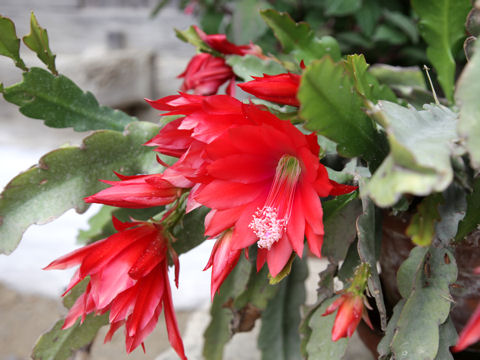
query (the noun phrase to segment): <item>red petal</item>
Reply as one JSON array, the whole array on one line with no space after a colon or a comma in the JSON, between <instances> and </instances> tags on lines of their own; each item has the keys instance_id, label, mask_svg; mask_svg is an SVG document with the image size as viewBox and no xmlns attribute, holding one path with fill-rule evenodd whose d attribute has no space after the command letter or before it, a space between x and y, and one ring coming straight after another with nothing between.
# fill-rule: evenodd
<instances>
[{"instance_id":1,"label":"red petal","mask_svg":"<svg viewBox=\"0 0 480 360\"><path fill-rule=\"evenodd\" d=\"M271 276L273 277L277 276L287 263L292 253L292 248L285 234L280 240L273 244L273 245L267 254L267 262Z\"/></svg>"},{"instance_id":2,"label":"red petal","mask_svg":"<svg viewBox=\"0 0 480 360\"><path fill-rule=\"evenodd\" d=\"M250 203L258 197L268 187L269 183L265 182L249 184L244 184L219 180L214 180L198 191L195 200L202 204L210 208L221 209L227 209Z\"/></svg>"},{"instance_id":3,"label":"red petal","mask_svg":"<svg viewBox=\"0 0 480 360\"><path fill-rule=\"evenodd\" d=\"M306 183L301 183L297 190L301 193L303 207L304 211L305 217L313 232L320 235L324 233L323 222L323 211L320 200L318 195L310 184Z\"/></svg>"},{"instance_id":4,"label":"red petal","mask_svg":"<svg viewBox=\"0 0 480 360\"><path fill-rule=\"evenodd\" d=\"M479 304L471 318L469 320L467 324L463 329L460 334L460 336L455 347L452 350L455 352L461 351L470 345L476 342L480 339L480 304Z\"/></svg>"},{"instance_id":5,"label":"red petal","mask_svg":"<svg viewBox=\"0 0 480 360\"><path fill-rule=\"evenodd\" d=\"M292 205L291 216L288 222L287 228L287 232L288 238L293 249L298 255L300 257L302 257L303 253L305 233L305 217L303 211L303 207L301 198L300 194L296 193L295 196L294 201Z\"/></svg>"},{"instance_id":6,"label":"red petal","mask_svg":"<svg viewBox=\"0 0 480 360\"><path fill-rule=\"evenodd\" d=\"M176 352L182 360L187 360L186 356L185 356L183 344L180 333L179 331L172 300L171 291L168 280L166 264L165 262L165 267L163 273L165 284L165 293L163 299L164 310L168 336L170 343Z\"/></svg>"},{"instance_id":7,"label":"red petal","mask_svg":"<svg viewBox=\"0 0 480 360\"><path fill-rule=\"evenodd\" d=\"M213 162L207 166L208 174L218 179L236 181L234 182L247 183L260 182L268 179L272 179L275 174L277 159L269 157L259 157L258 155L242 154L237 154L235 155L227 156Z\"/></svg>"},{"instance_id":8,"label":"red petal","mask_svg":"<svg viewBox=\"0 0 480 360\"><path fill-rule=\"evenodd\" d=\"M322 234L316 234L309 225L307 222L306 227L306 233L307 241L310 251L319 258L321 258L321 250L323 243L323 239L324 235Z\"/></svg>"}]
</instances>

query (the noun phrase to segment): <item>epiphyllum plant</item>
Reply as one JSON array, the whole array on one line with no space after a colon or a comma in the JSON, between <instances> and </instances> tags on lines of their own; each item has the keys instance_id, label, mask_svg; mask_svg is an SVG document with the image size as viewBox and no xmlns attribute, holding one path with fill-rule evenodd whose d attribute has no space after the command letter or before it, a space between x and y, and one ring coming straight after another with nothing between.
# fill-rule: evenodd
<instances>
[{"instance_id":1,"label":"epiphyllum plant","mask_svg":"<svg viewBox=\"0 0 480 360\"><path fill-rule=\"evenodd\" d=\"M230 334L251 329L258 318L262 318L258 345L264 358L342 359L350 336L357 330L364 338L372 326L378 335L372 349L383 359L450 359L479 340L478 292L478 245L470 240L479 225L480 116L477 95L480 90L480 46L472 44L478 34L478 10L468 1L413 0L406 11L368 2L342 6L342 17L379 10L391 24L422 38L437 81L427 86L421 69L377 64L369 68L363 55L342 54L334 36L318 37L306 23L296 23L288 14L265 9L259 14L280 43L263 52L257 44L237 45L221 34L207 34L196 26L176 34L199 50L182 75L181 93L146 101L163 115L160 124L147 123L100 105L57 71L46 33L32 14L31 33L22 39L50 69L28 68L19 55L19 42L12 21L0 16L0 54L11 58L24 73L22 83L0 87L4 99L20 107L21 112L54 127L73 127L76 131L99 130L86 138L82 147L65 147L43 156L38 165L12 179L0 197L0 250L6 253L13 251L27 226L48 221L72 207L83 212L89 203L106 204L91 221L91 229L78 235L85 247L51 262L47 270L79 266L67 290L66 304L70 313L37 341L34 351L35 359L65 359L76 349L92 343L100 326L111 324L106 339L123 326L127 353L144 343L164 311L168 340L180 358L187 357L176 322L167 270L172 264L178 281L181 255L206 240L214 244L205 269L211 268L212 321L206 330L203 355L207 359L220 359ZM319 274L318 302L303 309L308 261L316 256L328 260L329 266ZM465 35L468 63L453 61ZM370 33L362 19L360 34L377 44L383 33ZM340 17L340 9L322 5L323 12ZM233 98L236 84L246 93ZM226 82L226 95L217 94Z\"/></svg>"}]
</instances>

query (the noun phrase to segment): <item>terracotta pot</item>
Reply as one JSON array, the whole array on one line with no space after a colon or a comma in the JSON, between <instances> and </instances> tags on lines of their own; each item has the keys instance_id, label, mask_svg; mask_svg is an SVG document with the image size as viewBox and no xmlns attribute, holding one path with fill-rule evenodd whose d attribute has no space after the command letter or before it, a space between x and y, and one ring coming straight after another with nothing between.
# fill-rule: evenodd
<instances>
[{"instance_id":1,"label":"terracotta pot","mask_svg":"<svg viewBox=\"0 0 480 360\"><path fill-rule=\"evenodd\" d=\"M451 316L457 331L461 331L480 302L480 275L473 274L473 269L480 266L480 230L475 230L461 243L455 247L454 253L458 269L458 279L450 289L454 301L451 311ZM381 272L380 276L382 284L387 311L392 311L393 307L401 298L397 286L396 275L400 266L408 256L413 246L410 238L404 234L412 216L406 213L395 216L384 213L383 219L382 244L380 259ZM359 335L369 348L376 351L376 346L381 337L378 332L369 333L369 328L365 326L359 329ZM472 358L480 358L480 342L468 349L469 354L465 353L456 354L455 359Z\"/></svg>"}]
</instances>

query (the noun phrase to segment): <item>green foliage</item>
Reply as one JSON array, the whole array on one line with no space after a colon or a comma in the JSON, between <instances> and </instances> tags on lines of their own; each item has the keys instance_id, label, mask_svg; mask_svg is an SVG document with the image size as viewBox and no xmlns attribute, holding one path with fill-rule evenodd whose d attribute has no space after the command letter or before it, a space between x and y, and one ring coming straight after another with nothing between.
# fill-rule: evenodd
<instances>
[{"instance_id":1,"label":"green foliage","mask_svg":"<svg viewBox=\"0 0 480 360\"><path fill-rule=\"evenodd\" d=\"M355 13L362 5L362 0L324 0L325 12L326 16L341 16Z\"/></svg>"},{"instance_id":2,"label":"green foliage","mask_svg":"<svg viewBox=\"0 0 480 360\"><path fill-rule=\"evenodd\" d=\"M357 199L358 193L354 192L349 194L339 196L334 199L324 202L322 205L324 209L324 221L325 233L321 252L324 257L328 258L330 262L337 264L344 259L351 243L355 240L356 234L355 226L358 216L362 213L361 202Z\"/></svg>"},{"instance_id":3,"label":"green foliage","mask_svg":"<svg viewBox=\"0 0 480 360\"><path fill-rule=\"evenodd\" d=\"M318 309L322 305L325 300L333 296L334 292L334 278L337 270L337 266L332 264L328 264L327 268L320 273L319 277L317 295L317 303L308 307L304 307L304 315L301 323L299 329L301 336L301 341L300 348L302 356L306 359L308 359L308 353L307 349L312 333L312 329L309 324L313 315L315 315Z\"/></svg>"},{"instance_id":4,"label":"green foliage","mask_svg":"<svg viewBox=\"0 0 480 360\"><path fill-rule=\"evenodd\" d=\"M233 317L233 312L226 307L231 301L244 291L252 271L253 267L247 260L242 257L222 285L219 292L214 298L210 311L211 317L211 321L204 334L204 340L203 355L206 360L221 360L223 357L223 351L226 343L230 340L229 325Z\"/></svg>"},{"instance_id":5,"label":"green foliage","mask_svg":"<svg viewBox=\"0 0 480 360\"><path fill-rule=\"evenodd\" d=\"M120 131L124 129L126 125L137 120L122 112L105 106L100 106L94 96L89 92L84 92L68 78L62 75L55 76L40 68L33 68L28 72L24 73L22 82L3 89L4 99L20 107L20 112L26 116L37 119L45 120L45 125L56 128L72 127L75 131L84 131L102 129L107 129Z\"/></svg>"},{"instance_id":6,"label":"green foliage","mask_svg":"<svg viewBox=\"0 0 480 360\"><path fill-rule=\"evenodd\" d=\"M41 27L38 23L36 17L32 11L30 22L30 34L23 37L23 41L30 49L36 53L38 57L48 68L54 75L58 75L55 65L55 57L57 56L52 53L49 47L49 43L47 31Z\"/></svg>"},{"instance_id":7,"label":"green foliage","mask_svg":"<svg viewBox=\"0 0 480 360\"><path fill-rule=\"evenodd\" d=\"M461 186L454 182L443 193L444 201L438 208L441 220L435 224L435 229L436 237L444 246L448 246L455 237L459 228L459 223L465 216L467 209L466 192Z\"/></svg>"},{"instance_id":8,"label":"green foliage","mask_svg":"<svg viewBox=\"0 0 480 360\"><path fill-rule=\"evenodd\" d=\"M232 55L227 57L227 64L231 66L235 74L236 75L241 78L245 81L249 81L253 80L253 77L261 77L265 74L270 75L274 75L286 72L285 68L278 62L273 60L263 60L253 55L237 56L239 55Z\"/></svg>"},{"instance_id":9,"label":"green foliage","mask_svg":"<svg viewBox=\"0 0 480 360\"><path fill-rule=\"evenodd\" d=\"M108 314L97 316L90 314L85 319L84 323L81 326L79 321L70 328L63 330L61 328L65 319L59 320L50 331L40 337L33 350L32 359L37 360L65 360L71 358L76 350L91 343L94 339L99 329L108 323Z\"/></svg>"},{"instance_id":10,"label":"green foliage","mask_svg":"<svg viewBox=\"0 0 480 360\"><path fill-rule=\"evenodd\" d=\"M300 360L300 339L298 329L301 319L300 312L300 308L305 301L305 287L304 282L308 275L308 271L306 261L296 258L293 262L291 274L278 285L279 289L276 295L268 304L262 316L262 325L258 339L258 346L262 353L262 360Z\"/></svg>"},{"instance_id":11,"label":"green foliage","mask_svg":"<svg viewBox=\"0 0 480 360\"><path fill-rule=\"evenodd\" d=\"M417 247L412 250L408 259L403 263L398 272L398 284L401 295L404 299L396 306L394 315L390 321L385 338L379 345L380 354L386 359L390 353L395 359L414 360L435 359L440 347L440 332L441 326L447 319L452 301L450 297L449 287L457 278L457 269L454 257L448 250L440 248L429 248ZM395 331L391 332L393 326Z\"/></svg>"},{"instance_id":12,"label":"green foliage","mask_svg":"<svg viewBox=\"0 0 480 360\"><path fill-rule=\"evenodd\" d=\"M411 237L413 243L420 246L429 246L432 242L435 235L435 224L441 219L438 210L439 205L444 202L442 194L438 193L434 193L424 198L417 207L417 211L413 216L406 230L406 235Z\"/></svg>"},{"instance_id":13,"label":"green foliage","mask_svg":"<svg viewBox=\"0 0 480 360\"><path fill-rule=\"evenodd\" d=\"M212 49L202 40L193 26L190 26L187 30L182 31L175 29L176 36L181 40L185 42L189 43L196 47L200 51L205 52L217 56L223 56L216 51Z\"/></svg>"},{"instance_id":14,"label":"green foliage","mask_svg":"<svg viewBox=\"0 0 480 360\"><path fill-rule=\"evenodd\" d=\"M453 170L451 165L450 158L455 149L456 131L456 114L449 109L439 105L425 105L424 110L418 111L412 108L408 108L386 101L380 101L377 106L371 108L372 115L386 130L391 151L388 156L373 175L366 188L364 194L370 196L376 204L383 207L392 206L399 200L401 195L406 193L425 196L431 193L445 190L453 179Z\"/></svg>"},{"instance_id":15,"label":"green foliage","mask_svg":"<svg viewBox=\"0 0 480 360\"><path fill-rule=\"evenodd\" d=\"M363 199L363 214L358 217L357 225L358 247L358 252L361 262L370 264L370 275L368 278L368 289L370 294L374 297L380 317L382 331L386 328L387 316L379 274L377 268L377 262L379 261L382 235L381 230L382 223L380 211L375 207L372 201L368 199Z\"/></svg>"},{"instance_id":16,"label":"green foliage","mask_svg":"<svg viewBox=\"0 0 480 360\"><path fill-rule=\"evenodd\" d=\"M397 100L395 95L389 87L380 84L373 74L367 72L369 65L367 64L363 55L348 55L344 64L346 70L354 81L355 89L365 100L369 100L375 103L380 100L386 100L394 102Z\"/></svg>"},{"instance_id":17,"label":"green foliage","mask_svg":"<svg viewBox=\"0 0 480 360\"><path fill-rule=\"evenodd\" d=\"M415 11L420 17L419 29L422 36L428 44L427 52L427 56L437 72L439 82L448 100L453 102L454 80L455 70L456 66L455 61L455 56L465 36L465 20L471 7L471 0L412 0L412 5Z\"/></svg>"},{"instance_id":18,"label":"green foliage","mask_svg":"<svg viewBox=\"0 0 480 360\"><path fill-rule=\"evenodd\" d=\"M458 231L455 236L455 240L458 242L463 240L469 233L476 229L480 221L480 178L476 177L474 184L473 192L467 195L466 199L467 203L467 208L465 216L463 220L459 223L458 227Z\"/></svg>"},{"instance_id":19,"label":"green foliage","mask_svg":"<svg viewBox=\"0 0 480 360\"><path fill-rule=\"evenodd\" d=\"M20 39L18 39L16 33L15 26L11 19L4 17L0 15L0 55L8 57L12 59L17 67L23 70L23 71L27 71L28 69L21 58L19 53L20 43Z\"/></svg>"},{"instance_id":20,"label":"green foliage","mask_svg":"<svg viewBox=\"0 0 480 360\"><path fill-rule=\"evenodd\" d=\"M435 360L454 360L453 356L450 351L450 348L456 344L458 337L458 335L453 322L450 315L445 322L439 327L439 348L435 358Z\"/></svg>"},{"instance_id":21,"label":"green foliage","mask_svg":"<svg viewBox=\"0 0 480 360\"><path fill-rule=\"evenodd\" d=\"M308 355L307 359L337 360L342 358L345 353L348 342L348 338L341 338L335 342L331 340L331 335L336 313L336 312L326 316L322 316L325 312L328 306L332 304L339 296L335 296L325 301L315 312L311 318L309 325L312 331L309 341L306 347L306 350Z\"/></svg>"},{"instance_id":22,"label":"green foliage","mask_svg":"<svg viewBox=\"0 0 480 360\"><path fill-rule=\"evenodd\" d=\"M333 62L328 56L311 64L304 72L297 96L301 103L300 116L306 120L306 127L336 142L339 155L350 157L361 156L374 166L379 164L387 154L388 150L384 135L378 132L372 120L367 117L363 110L363 98L356 92L354 79L346 72L343 64Z\"/></svg>"},{"instance_id":23,"label":"green foliage","mask_svg":"<svg viewBox=\"0 0 480 360\"><path fill-rule=\"evenodd\" d=\"M326 55L330 55L335 61L339 60L341 55L338 44L334 38L327 36L322 37L321 39L317 38L307 23L297 23L286 13L280 13L274 10L269 9L260 12L263 18L267 24L273 31L275 35L283 47L284 53L291 53L299 62L303 60L307 64L316 59L320 59Z\"/></svg>"},{"instance_id":24,"label":"green foliage","mask_svg":"<svg viewBox=\"0 0 480 360\"><path fill-rule=\"evenodd\" d=\"M204 219L209 210L208 208L200 207L186 214L174 228L173 231L173 235L176 240L173 244L174 249L179 255L186 252L197 246L205 240L204 231Z\"/></svg>"},{"instance_id":25,"label":"green foliage","mask_svg":"<svg viewBox=\"0 0 480 360\"><path fill-rule=\"evenodd\" d=\"M463 71L458 82L455 97L460 109L458 128L459 135L464 138L466 148L469 153L472 166L476 169L480 169L480 123L478 120L480 112L480 103L478 100L478 92L480 88L480 42L476 40L474 55Z\"/></svg>"},{"instance_id":26,"label":"green foliage","mask_svg":"<svg viewBox=\"0 0 480 360\"><path fill-rule=\"evenodd\" d=\"M242 0L234 3L234 8L232 16L231 27L230 32L233 37L233 41L238 44L244 44L257 39L259 34L265 33L268 27L267 26L260 15L259 11L272 7L266 0Z\"/></svg>"},{"instance_id":27,"label":"green foliage","mask_svg":"<svg viewBox=\"0 0 480 360\"><path fill-rule=\"evenodd\" d=\"M66 147L52 151L41 158L39 164L22 173L13 179L5 188L0 198L0 252L8 254L15 249L24 231L32 224L42 224L50 221L57 217L70 208L74 208L79 212L85 211L88 206L84 203L83 198L99 191L106 186L97 179L114 180L113 170L128 175L140 173L148 173L158 168L153 151L141 145L154 136L158 131L158 126L150 123L142 122L135 122L128 127L125 134L109 130L97 132L85 138L81 147Z\"/></svg>"}]
</instances>

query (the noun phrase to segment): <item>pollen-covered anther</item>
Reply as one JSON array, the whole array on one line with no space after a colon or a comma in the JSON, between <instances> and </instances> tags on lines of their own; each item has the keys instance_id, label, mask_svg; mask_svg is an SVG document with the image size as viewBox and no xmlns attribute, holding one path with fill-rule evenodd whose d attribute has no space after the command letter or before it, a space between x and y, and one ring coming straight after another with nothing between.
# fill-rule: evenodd
<instances>
[{"instance_id":1,"label":"pollen-covered anther","mask_svg":"<svg viewBox=\"0 0 480 360\"><path fill-rule=\"evenodd\" d=\"M266 206L261 209L258 208L249 226L258 238L257 244L259 248L265 248L270 250L271 246L281 238L288 222L284 219L278 219L278 214L276 209L272 207Z\"/></svg>"}]
</instances>

